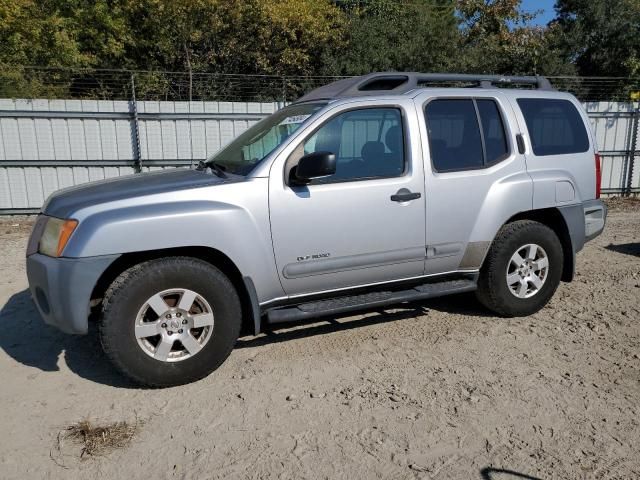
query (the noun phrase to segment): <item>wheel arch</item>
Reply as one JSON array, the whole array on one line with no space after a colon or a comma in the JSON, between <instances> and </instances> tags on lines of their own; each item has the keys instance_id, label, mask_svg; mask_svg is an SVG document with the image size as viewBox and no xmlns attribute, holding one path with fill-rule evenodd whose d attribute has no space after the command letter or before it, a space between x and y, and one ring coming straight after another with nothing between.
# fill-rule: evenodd
<instances>
[{"instance_id":1,"label":"wheel arch","mask_svg":"<svg viewBox=\"0 0 640 480\"><path fill-rule=\"evenodd\" d=\"M572 235L569 227L566 213L555 207L520 212L514 215L506 221L504 225L520 220L530 220L538 222L552 229L558 237L562 246L563 252L563 271L561 280L565 282L569 282L573 280L575 268L575 252L580 248L576 249L576 242Z\"/></svg>"},{"instance_id":2,"label":"wheel arch","mask_svg":"<svg viewBox=\"0 0 640 480\"><path fill-rule=\"evenodd\" d=\"M256 294L252 279L243 275L235 263L224 253L214 248L201 246L195 247L191 246L134 252L123 254L110 264L100 277L93 289L91 296L92 316L96 313L96 309L100 304L105 292L115 279L124 271L133 266L146 261L162 258L181 256L200 259L220 269L231 281L239 296L242 309L242 325L241 334L257 334L260 330L260 313Z\"/></svg>"}]
</instances>

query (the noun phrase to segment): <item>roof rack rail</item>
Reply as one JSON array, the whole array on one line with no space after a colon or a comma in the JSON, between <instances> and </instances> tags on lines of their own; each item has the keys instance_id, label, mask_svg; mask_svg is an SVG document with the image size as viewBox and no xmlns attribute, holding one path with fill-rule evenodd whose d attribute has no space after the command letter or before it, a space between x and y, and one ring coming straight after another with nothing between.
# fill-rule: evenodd
<instances>
[{"instance_id":1,"label":"roof rack rail","mask_svg":"<svg viewBox=\"0 0 640 480\"><path fill-rule=\"evenodd\" d=\"M531 85L540 90L554 90L548 79L541 76L510 76L475 74L424 73L412 72L379 72L362 76L346 78L315 89L298 99L295 103L316 100L327 100L342 97L371 95L376 94L402 94L420 87L420 84L429 83L464 82L475 83L482 88L491 88L495 85L503 84L520 85Z\"/></svg>"}]
</instances>

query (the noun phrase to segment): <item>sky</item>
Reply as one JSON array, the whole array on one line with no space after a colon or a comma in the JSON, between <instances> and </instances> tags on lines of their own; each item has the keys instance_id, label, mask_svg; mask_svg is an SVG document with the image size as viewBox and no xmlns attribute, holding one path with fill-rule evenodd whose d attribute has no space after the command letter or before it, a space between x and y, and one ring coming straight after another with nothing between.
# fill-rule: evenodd
<instances>
[{"instance_id":1,"label":"sky","mask_svg":"<svg viewBox=\"0 0 640 480\"><path fill-rule=\"evenodd\" d=\"M554 8L555 0L522 0L522 7L524 11L531 12L538 10L544 10L532 23L536 25L540 25L544 26L551 20L555 17L555 12Z\"/></svg>"}]
</instances>

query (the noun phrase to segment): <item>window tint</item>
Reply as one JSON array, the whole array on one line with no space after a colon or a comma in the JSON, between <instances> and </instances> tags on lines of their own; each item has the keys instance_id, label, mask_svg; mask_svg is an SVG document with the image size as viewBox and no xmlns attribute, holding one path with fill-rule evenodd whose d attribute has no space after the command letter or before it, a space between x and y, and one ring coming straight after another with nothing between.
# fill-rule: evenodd
<instances>
[{"instance_id":1,"label":"window tint","mask_svg":"<svg viewBox=\"0 0 640 480\"><path fill-rule=\"evenodd\" d=\"M589 139L582 118L573 104L566 100L540 99L518 99L517 101L524 116L530 136L534 154L539 156L567 154L584 152L589 149Z\"/></svg>"},{"instance_id":2,"label":"window tint","mask_svg":"<svg viewBox=\"0 0 640 480\"><path fill-rule=\"evenodd\" d=\"M497 105L495 101L488 99L477 99L476 101L481 121L486 153L485 163L491 164L501 160L508 154L508 149L503 122Z\"/></svg>"},{"instance_id":3,"label":"window tint","mask_svg":"<svg viewBox=\"0 0 640 480\"><path fill-rule=\"evenodd\" d=\"M336 154L336 173L332 176L314 181L314 183L328 183L353 179L399 176L404 172L404 147L402 121L400 110L393 108L371 108L345 112L331 119L304 143L304 154L320 151L329 151Z\"/></svg>"},{"instance_id":4,"label":"window tint","mask_svg":"<svg viewBox=\"0 0 640 480\"><path fill-rule=\"evenodd\" d=\"M429 102L425 108L432 161L435 169L442 172L456 170L479 168L483 166L483 151L478 120L473 99L443 99Z\"/></svg>"}]
</instances>

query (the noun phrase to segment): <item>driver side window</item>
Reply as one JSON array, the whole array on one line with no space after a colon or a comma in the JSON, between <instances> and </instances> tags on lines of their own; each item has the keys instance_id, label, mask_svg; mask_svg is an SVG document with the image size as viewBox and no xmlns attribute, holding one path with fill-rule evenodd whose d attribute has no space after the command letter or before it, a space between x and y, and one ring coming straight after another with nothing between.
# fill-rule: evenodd
<instances>
[{"instance_id":1,"label":"driver side window","mask_svg":"<svg viewBox=\"0 0 640 480\"><path fill-rule=\"evenodd\" d=\"M347 111L331 119L304 142L304 154L326 151L336 154L336 174L314 181L314 183L330 183L361 179L392 177L403 175L405 167L404 136L401 112L396 108L368 108L364 109Z\"/></svg>"}]
</instances>

